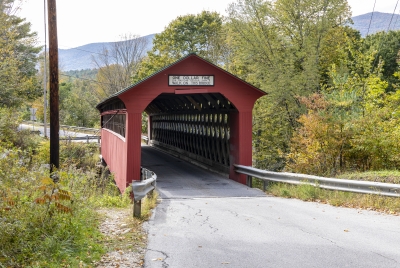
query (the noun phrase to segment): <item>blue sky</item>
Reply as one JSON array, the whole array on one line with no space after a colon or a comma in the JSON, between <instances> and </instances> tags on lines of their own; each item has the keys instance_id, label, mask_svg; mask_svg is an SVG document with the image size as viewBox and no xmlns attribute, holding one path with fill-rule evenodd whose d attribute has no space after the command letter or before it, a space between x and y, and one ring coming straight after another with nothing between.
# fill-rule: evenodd
<instances>
[{"instance_id":1,"label":"blue sky","mask_svg":"<svg viewBox=\"0 0 400 268\"><path fill-rule=\"evenodd\" d=\"M60 48L71 48L90 43L101 42L119 41L121 35L125 34L146 35L160 32L173 20L179 15L196 14L203 10L216 11L224 15L229 3L236 2L233 0L202 0L198 1L182 0L114 0L110 1L98 0L57 0L58 43ZM44 0L23 0L20 16L25 17L28 21L32 23L32 29L39 33L39 44L44 45ZM348 0L353 12L354 16L372 12L375 0ZM375 11L393 13L397 0L391 0L377 1ZM395 12L399 14L399 6Z\"/></svg>"}]
</instances>

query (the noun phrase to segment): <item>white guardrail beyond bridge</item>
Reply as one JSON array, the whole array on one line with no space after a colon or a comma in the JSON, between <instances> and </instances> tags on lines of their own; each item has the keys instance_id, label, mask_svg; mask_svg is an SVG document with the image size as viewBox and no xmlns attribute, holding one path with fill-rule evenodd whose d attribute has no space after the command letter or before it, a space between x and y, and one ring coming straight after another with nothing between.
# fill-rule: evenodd
<instances>
[{"instance_id":1,"label":"white guardrail beyond bridge","mask_svg":"<svg viewBox=\"0 0 400 268\"><path fill-rule=\"evenodd\" d=\"M140 217L141 215L141 201L146 195L150 195L152 194L154 189L155 189L157 176L155 173L147 169L143 168L141 168L141 180L139 181L133 181L132 184L132 189L134 198L134 202L133 213L135 217Z\"/></svg>"},{"instance_id":2,"label":"white guardrail beyond bridge","mask_svg":"<svg viewBox=\"0 0 400 268\"><path fill-rule=\"evenodd\" d=\"M251 187L252 183L252 177L253 177L263 180L263 187L265 192L268 181L275 182L279 182L293 184L306 184L325 189L358 193L371 194L393 197L400 197L400 184L394 184L377 182L352 180L331 178L292 173L278 172L266 171L247 166L239 165L234 164L235 172L247 175L247 185Z\"/></svg>"}]
</instances>

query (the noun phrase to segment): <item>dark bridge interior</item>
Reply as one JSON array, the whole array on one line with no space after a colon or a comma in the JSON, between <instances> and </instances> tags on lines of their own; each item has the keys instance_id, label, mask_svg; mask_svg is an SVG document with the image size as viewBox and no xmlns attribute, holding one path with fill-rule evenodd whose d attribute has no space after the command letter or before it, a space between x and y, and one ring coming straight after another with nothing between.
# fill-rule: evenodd
<instances>
[{"instance_id":1,"label":"dark bridge interior","mask_svg":"<svg viewBox=\"0 0 400 268\"><path fill-rule=\"evenodd\" d=\"M220 93L188 94L171 94L163 93L151 102L145 110L149 117L149 137L153 145L178 153L182 156L198 161L220 172L228 173L230 164L229 153L230 148L229 144L230 132L229 124L230 112L238 112L233 104Z\"/></svg>"}]
</instances>

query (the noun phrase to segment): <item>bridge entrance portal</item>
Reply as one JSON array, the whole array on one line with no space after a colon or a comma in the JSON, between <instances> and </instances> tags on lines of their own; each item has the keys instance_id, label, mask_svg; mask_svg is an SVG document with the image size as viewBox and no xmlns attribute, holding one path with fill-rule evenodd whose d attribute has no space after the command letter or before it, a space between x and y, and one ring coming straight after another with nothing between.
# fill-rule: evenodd
<instances>
[{"instance_id":1,"label":"bridge entrance portal","mask_svg":"<svg viewBox=\"0 0 400 268\"><path fill-rule=\"evenodd\" d=\"M132 181L140 179L141 152L141 137L142 111L148 113L148 136L150 144L176 153L183 157L206 166L213 170L226 173L229 178L244 184L246 180L245 176L234 172L233 164L252 166L252 111L255 101L266 93L260 90L194 54L191 54L147 78L115 94L101 103L97 107L101 113L102 121L102 145L101 150L102 156L114 175L118 186L122 192Z\"/></svg>"},{"instance_id":2,"label":"bridge entrance portal","mask_svg":"<svg viewBox=\"0 0 400 268\"><path fill-rule=\"evenodd\" d=\"M170 94L163 93L150 103L145 110L149 116L148 135L151 144L179 154L179 156L199 162L212 169L224 173L229 174L230 160L230 131L231 115L238 112L232 103L219 93Z\"/></svg>"}]
</instances>

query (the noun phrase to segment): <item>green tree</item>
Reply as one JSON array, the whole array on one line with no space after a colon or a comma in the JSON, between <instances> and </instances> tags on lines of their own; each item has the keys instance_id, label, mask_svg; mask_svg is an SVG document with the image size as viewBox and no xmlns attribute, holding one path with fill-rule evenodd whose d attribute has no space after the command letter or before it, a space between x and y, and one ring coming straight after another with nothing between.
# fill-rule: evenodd
<instances>
[{"instance_id":1,"label":"green tree","mask_svg":"<svg viewBox=\"0 0 400 268\"><path fill-rule=\"evenodd\" d=\"M69 95L65 102L64 106L67 111L64 119L63 124L68 125L78 126L85 127L93 127L99 124L99 116L98 111L94 108L92 95L89 91L83 90L80 88Z\"/></svg>"},{"instance_id":2,"label":"green tree","mask_svg":"<svg viewBox=\"0 0 400 268\"><path fill-rule=\"evenodd\" d=\"M59 119L61 123L64 122L69 112L68 108L67 107L67 102L68 98L73 92L73 85L72 81L65 80L61 80L59 84Z\"/></svg>"},{"instance_id":3,"label":"green tree","mask_svg":"<svg viewBox=\"0 0 400 268\"><path fill-rule=\"evenodd\" d=\"M364 41L363 46L365 52L370 51L376 51L376 57L372 68L378 68L378 64L383 60L383 70L382 72L384 80L388 81L389 84L387 88L388 91L393 91L399 81L398 77L394 76L398 69L398 54L400 50L400 31L391 31L387 32L380 32L367 36Z\"/></svg>"},{"instance_id":4,"label":"green tree","mask_svg":"<svg viewBox=\"0 0 400 268\"><path fill-rule=\"evenodd\" d=\"M308 109L307 113L300 116L299 121L301 125L297 130L291 141L290 160L287 166L291 171L321 175L333 175L350 170L360 170L360 171L398 168L400 163L399 159L400 147L398 143L400 131L399 124L399 108L400 92L387 92L388 82L382 79L382 63L377 64L377 69L372 68L376 58L373 52L363 53L361 48L354 49L343 48L343 52L347 51L351 55L351 60L345 60L340 63L340 67L332 66L329 74L332 81L330 85L325 87L320 94L301 99Z\"/></svg>"},{"instance_id":5,"label":"green tree","mask_svg":"<svg viewBox=\"0 0 400 268\"><path fill-rule=\"evenodd\" d=\"M92 92L96 90L93 82L92 81L76 78L69 78L60 83L60 120L61 124L85 127L93 127L99 124L99 115L97 109L95 108L98 100Z\"/></svg>"},{"instance_id":6,"label":"green tree","mask_svg":"<svg viewBox=\"0 0 400 268\"><path fill-rule=\"evenodd\" d=\"M322 75L325 69L330 65L328 55L335 55L329 48L331 44L329 37L334 29L345 25L350 19L350 10L346 0L325 1L319 0L279 0L275 1L259 0L239 0L228 7L229 44L231 52L229 70L247 81L252 83L267 92L267 97L256 106L254 132L255 145L261 138L268 146L267 152L255 146L255 160L264 159L264 163L271 163L264 167L276 168L275 163L281 162L280 169L286 164L281 159L289 150L290 139L294 131L299 126L298 117L307 111L304 106L299 100L299 96L307 96L321 90ZM271 128L276 133L282 133L279 137L270 133ZM269 155L266 159L263 155Z\"/></svg>"},{"instance_id":7,"label":"green tree","mask_svg":"<svg viewBox=\"0 0 400 268\"><path fill-rule=\"evenodd\" d=\"M399 142L400 136L400 91L391 92L387 92L388 83L377 77L373 77L368 80L367 89L365 93L364 101L365 110L364 114L355 125L355 134L351 141L351 146L350 155L354 166L361 170L379 170L398 169L400 165L400 146Z\"/></svg>"},{"instance_id":8,"label":"green tree","mask_svg":"<svg viewBox=\"0 0 400 268\"><path fill-rule=\"evenodd\" d=\"M20 105L27 100L33 100L41 94L40 86L36 78L36 71L35 67L37 60L37 54L40 48L34 46L36 39L36 34L30 32L30 23L25 22L25 20L14 15L14 0L0 1L0 92L0 106L7 107L15 107Z\"/></svg>"},{"instance_id":9,"label":"green tree","mask_svg":"<svg viewBox=\"0 0 400 268\"><path fill-rule=\"evenodd\" d=\"M226 49L224 42L224 36L222 16L215 12L204 11L196 15L191 14L179 17L171 22L161 33L156 35L153 41L153 46L152 50L148 52L148 56L142 64L140 69L138 75L133 78L134 82L139 81L166 66L191 53L195 53L204 58L216 64L222 64L224 60L224 49Z\"/></svg>"},{"instance_id":10,"label":"green tree","mask_svg":"<svg viewBox=\"0 0 400 268\"><path fill-rule=\"evenodd\" d=\"M328 94L324 94L316 93L308 97L301 98L302 103L306 105L308 112L300 116L299 121L301 125L294 134L291 140L290 152L288 156L289 160L286 169L296 172L316 175L333 176L340 172L344 171L349 162L348 156L350 147L350 143L355 133L355 125L358 119L358 111L355 104L357 101L357 95L353 92L339 91L335 91Z\"/></svg>"},{"instance_id":11,"label":"green tree","mask_svg":"<svg viewBox=\"0 0 400 268\"><path fill-rule=\"evenodd\" d=\"M323 43L324 45L321 50L319 72L320 78L320 85L327 85L331 84L330 72L332 65L343 67L343 63L355 61L354 54L350 51L359 50L362 45L361 36L358 31L353 29L348 26L340 26L331 28L328 33L324 38Z\"/></svg>"}]
</instances>

